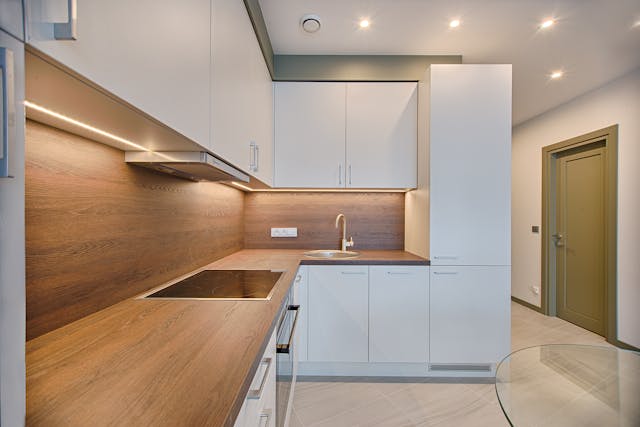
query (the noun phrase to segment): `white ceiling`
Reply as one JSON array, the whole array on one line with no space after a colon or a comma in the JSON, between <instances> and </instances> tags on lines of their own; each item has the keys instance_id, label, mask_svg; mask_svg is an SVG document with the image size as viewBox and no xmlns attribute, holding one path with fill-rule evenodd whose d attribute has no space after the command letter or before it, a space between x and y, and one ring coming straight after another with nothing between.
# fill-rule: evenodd
<instances>
[{"instance_id":1,"label":"white ceiling","mask_svg":"<svg viewBox=\"0 0 640 427\"><path fill-rule=\"evenodd\" d=\"M269 35L276 54L462 54L464 63L513 63L513 124L522 122L599 86L640 66L640 0L260 0ZM314 34L304 33L300 27L300 18L309 12L321 16L322 29ZM554 17L558 22L546 31L538 28L542 19ZM548 74L560 68L566 73L562 79L551 81ZM448 22L457 17L463 22L458 29L449 29ZM358 21L366 17L372 24L367 30L359 29Z\"/></svg>"}]
</instances>

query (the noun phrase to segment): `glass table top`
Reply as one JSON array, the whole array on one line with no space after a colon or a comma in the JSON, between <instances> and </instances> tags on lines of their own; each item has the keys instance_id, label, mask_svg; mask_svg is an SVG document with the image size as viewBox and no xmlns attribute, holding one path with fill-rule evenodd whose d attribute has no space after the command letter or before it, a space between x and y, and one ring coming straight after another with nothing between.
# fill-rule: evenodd
<instances>
[{"instance_id":1,"label":"glass table top","mask_svg":"<svg viewBox=\"0 0 640 427\"><path fill-rule=\"evenodd\" d=\"M602 346L555 344L527 348L514 352L501 361L496 370L496 389L498 398L503 411L512 426L520 427L531 426L557 427L581 426L621 426L640 427L640 353Z\"/></svg>"}]
</instances>

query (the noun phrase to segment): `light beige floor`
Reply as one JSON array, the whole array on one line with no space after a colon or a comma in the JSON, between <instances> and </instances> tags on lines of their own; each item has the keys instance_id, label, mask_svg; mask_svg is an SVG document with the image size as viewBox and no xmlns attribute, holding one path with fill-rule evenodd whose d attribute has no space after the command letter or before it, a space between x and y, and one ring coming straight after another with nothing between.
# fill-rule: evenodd
<instances>
[{"instance_id":1,"label":"light beige floor","mask_svg":"<svg viewBox=\"0 0 640 427\"><path fill-rule=\"evenodd\" d=\"M315 382L299 381L296 386L291 427L330 426L334 427L347 426L406 426L505 427L509 426L499 406L493 383L436 382L410 383L404 382ZM519 304L512 303L512 350L536 345L556 343L574 343L608 345L602 337L557 318L544 316Z\"/></svg>"}]
</instances>

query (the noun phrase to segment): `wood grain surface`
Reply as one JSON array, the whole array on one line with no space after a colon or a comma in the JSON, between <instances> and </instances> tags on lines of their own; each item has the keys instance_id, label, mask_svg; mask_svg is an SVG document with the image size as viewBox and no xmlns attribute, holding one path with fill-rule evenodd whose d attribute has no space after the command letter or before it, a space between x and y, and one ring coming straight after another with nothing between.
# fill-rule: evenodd
<instances>
[{"instance_id":1,"label":"wood grain surface","mask_svg":"<svg viewBox=\"0 0 640 427\"><path fill-rule=\"evenodd\" d=\"M300 262L305 258L300 250L243 250L189 273L193 274L206 269L269 269L285 271L274 287L273 298L268 301L211 301L129 299L27 342L26 351L27 377L27 406L26 423L30 426L193 426L233 426L275 324ZM362 260L421 260L410 254L399 251L364 251ZM176 282L179 277L162 286Z\"/></svg>"},{"instance_id":2,"label":"wood grain surface","mask_svg":"<svg viewBox=\"0 0 640 427\"><path fill-rule=\"evenodd\" d=\"M345 214L347 221L347 238L352 235L355 243L354 249L404 250L404 193L383 193L273 192L256 192L245 195L245 248L283 248L340 249L341 229L335 229L335 218L340 213ZM271 238L270 227L298 227L298 238Z\"/></svg>"},{"instance_id":3,"label":"wood grain surface","mask_svg":"<svg viewBox=\"0 0 640 427\"><path fill-rule=\"evenodd\" d=\"M241 249L243 244L243 192L215 183L194 183L125 164L123 152L116 149L28 120L26 139L26 217L27 339L34 338Z\"/></svg>"}]
</instances>

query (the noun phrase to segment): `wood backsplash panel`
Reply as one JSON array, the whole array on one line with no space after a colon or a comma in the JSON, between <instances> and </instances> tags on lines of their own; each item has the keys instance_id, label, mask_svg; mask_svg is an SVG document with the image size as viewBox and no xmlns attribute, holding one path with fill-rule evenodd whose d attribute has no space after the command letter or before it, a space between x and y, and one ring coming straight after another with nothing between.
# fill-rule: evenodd
<instances>
[{"instance_id":1,"label":"wood backsplash panel","mask_svg":"<svg viewBox=\"0 0 640 427\"><path fill-rule=\"evenodd\" d=\"M187 272L241 249L243 245L243 192L215 183L194 183L126 164L122 151L28 120L26 139L26 212L27 340L35 337L151 288Z\"/></svg>"},{"instance_id":2,"label":"wood backsplash panel","mask_svg":"<svg viewBox=\"0 0 640 427\"><path fill-rule=\"evenodd\" d=\"M347 238L353 236L355 243L354 249L402 250L404 246L404 193L359 193L291 192L256 192L245 195L245 248L291 248L330 248L339 249L341 231L335 228L335 219L338 213L345 214L347 221ZM270 238L270 227L298 227L298 238Z\"/></svg>"}]
</instances>

